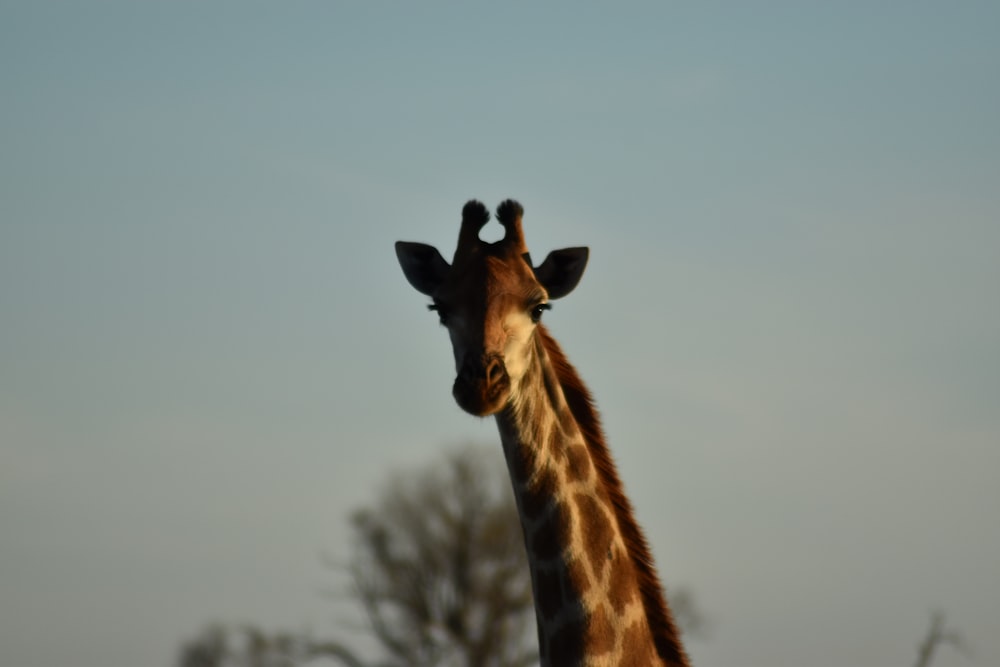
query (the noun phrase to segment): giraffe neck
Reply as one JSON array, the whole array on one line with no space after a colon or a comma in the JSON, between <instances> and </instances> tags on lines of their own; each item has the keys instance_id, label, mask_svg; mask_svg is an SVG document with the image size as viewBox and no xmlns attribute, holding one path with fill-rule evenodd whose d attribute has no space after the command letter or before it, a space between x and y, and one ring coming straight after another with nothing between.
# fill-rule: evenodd
<instances>
[{"instance_id":1,"label":"giraffe neck","mask_svg":"<svg viewBox=\"0 0 1000 667\"><path fill-rule=\"evenodd\" d=\"M528 556L535 601L542 666L585 665L664 665L686 667L687 663L643 537L631 513L607 449L597 414L586 388L553 339L539 325L523 379L513 389L510 404L496 417L521 519Z\"/></svg>"}]
</instances>

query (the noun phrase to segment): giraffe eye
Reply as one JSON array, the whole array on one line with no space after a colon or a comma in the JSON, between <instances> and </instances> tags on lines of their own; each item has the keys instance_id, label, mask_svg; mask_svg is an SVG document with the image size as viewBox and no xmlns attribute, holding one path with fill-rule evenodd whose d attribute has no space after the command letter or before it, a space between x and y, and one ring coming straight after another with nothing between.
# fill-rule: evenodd
<instances>
[{"instance_id":1,"label":"giraffe eye","mask_svg":"<svg viewBox=\"0 0 1000 667\"><path fill-rule=\"evenodd\" d=\"M530 312L530 317L533 323L537 324L540 320L544 311L551 309L551 305L547 303L542 303L533 307Z\"/></svg>"}]
</instances>

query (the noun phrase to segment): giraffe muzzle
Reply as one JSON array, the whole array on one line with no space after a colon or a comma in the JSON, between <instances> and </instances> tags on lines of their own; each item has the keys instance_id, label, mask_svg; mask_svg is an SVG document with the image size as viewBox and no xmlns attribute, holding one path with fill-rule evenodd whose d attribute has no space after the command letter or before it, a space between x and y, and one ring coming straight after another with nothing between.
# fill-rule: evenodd
<instances>
[{"instance_id":1,"label":"giraffe muzzle","mask_svg":"<svg viewBox=\"0 0 1000 667\"><path fill-rule=\"evenodd\" d=\"M471 414L478 416L492 415L502 409L506 403L510 392L510 379L503 358L497 354L489 354L470 359L466 358L454 383L453 396L460 407Z\"/></svg>"}]
</instances>

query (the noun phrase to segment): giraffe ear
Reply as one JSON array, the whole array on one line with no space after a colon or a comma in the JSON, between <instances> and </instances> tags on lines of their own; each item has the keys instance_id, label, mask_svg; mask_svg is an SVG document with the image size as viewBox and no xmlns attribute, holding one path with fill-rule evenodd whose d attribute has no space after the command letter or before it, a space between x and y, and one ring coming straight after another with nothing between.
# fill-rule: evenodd
<instances>
[{"instance_id":1,"label":"giraffe ear","mask_svg":"<svg viewBox=\"0 0 1000 667\"><path fill-rule=\"evenodd\" d=\"M395 245L397 257L405 276L410 284L418 291L426 295L432 295L444 279L451 268L435 247L426 244L410 242L398 241Z\"/></svg>"},{"instance_id":2,"label":"giraffe ear","mask_svg":"<svg viewBox=\"0 0 1000 667\"><path fill-rule=\"evenodd\" d=\"M547 291L550 299L557 299L567 295L577 286L585 269L589 255L589 249L585 247L574 247L551 252L539 267L534 269L535 275L538 280Z\"/></svg>"}]
</instances>

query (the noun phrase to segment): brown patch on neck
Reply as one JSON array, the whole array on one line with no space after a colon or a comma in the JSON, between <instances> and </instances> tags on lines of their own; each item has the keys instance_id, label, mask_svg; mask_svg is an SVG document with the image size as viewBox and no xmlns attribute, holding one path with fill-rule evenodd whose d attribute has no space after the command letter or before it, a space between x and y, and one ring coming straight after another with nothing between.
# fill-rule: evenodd
<instances>
[{"instance_id":1,"label":"brown patch on neck","mask_svg":"<svg viewBox=\"0 0 1000 667\"><path fill-rule=\"evenodd\" d=\"M689 664L664 595L647 542L633 515L631 505L625 494L605 440L598 413L589 391L557 343L540 324L536 332L560 383L568 406L585 440L600 480L610 499L626 549L633 564L646 616L658 655L668 666L685 667Z\"/></svg>"}]
</instances>

